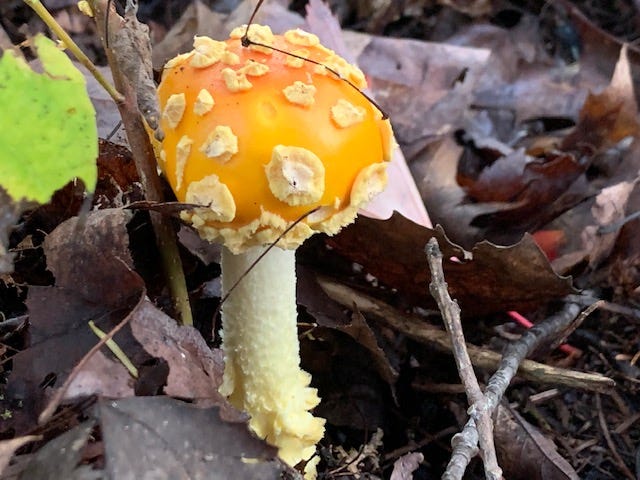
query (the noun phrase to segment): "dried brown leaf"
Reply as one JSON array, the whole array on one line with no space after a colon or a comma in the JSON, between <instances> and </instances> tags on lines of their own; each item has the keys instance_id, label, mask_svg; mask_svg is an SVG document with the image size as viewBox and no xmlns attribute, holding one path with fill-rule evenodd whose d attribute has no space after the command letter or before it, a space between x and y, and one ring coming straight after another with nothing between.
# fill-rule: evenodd
<instances>
[{"instance_id":1,"label":"dried brown leaf","mask_svg":"<svg viewBox=\"0 0 640 480\"><path fill-rule=\"evenodd\" d=\"M393 385L397 379L398 373L392 366L384 351L379 345L375 335L367 323L363 315L356 309L351 316L351 324L336 328L351 337L359 344L368 350L371 356L374 365L381 378L386 381L389 385Z\"/></svg>"},{"instance_id":2,"label":"dried brown leaf","mask_svg":"<svg viewBox=\"0 0 640 480\"><path fill-rule=\"evenodd\" d=\"M90 358L82 370L74 377L65 394L65 400L69 400L94 395L98 395L113 398L121 398L135 395L133 386L134 380L126 368L119 362L108 357L106 354L99 351Z\"/></svg>"},{"instance_id":3,"label":"dried brown leaf","mask_svg":"<svg viewBox=\"0 0 640 480\"><path fill-rule=\"evenodd\" d=\"M48 267L56 278L56 286L31 286L27 297L31 342L30 346L16 355L7 390L8 402L23 402L24 408L16 411L14 417L2 422L3 429L13 427L19 432L32 426L50 391L48 387L60 385L74 366L99 341L87 325L91 319L104 331L108 331L125 316L138 302L144 290L144 284L141 278L131 270L132 261L128 249L127 223L131 215L122 209L89 212L82 222L75 217L63 223L47 237L44 246ZM102 388L114 388L109 393L122 392L123 384L104 378L94 383ZM122 331L114 340L125 350L134 341ZM107 374L115 366L111 364L106 367L97 363L94 375Z\"/></svg>"},{"instance_id":4,"label":"dried brown leaf","mask_svg":"<svg viewBox=\"0 0 640 480\"><path fill-rule=\"evenodd\" d=\"M150 472L161 472L161 478L213 478L211 473L215 471L215 478L240 478L250 480L274 480L300 478L293 470L278 459L276 449L261 441L249 432L244 422L228 422L221 419L217 408L202 409L167 397L135 397L116 401L99 400L98 411L104 441L106 470L109 477L125 480L139 478L149 478Z\"/></svg>"},{"instance_id":5,"label":"dried brown leaf","mask_svg":"<svg viewBox=\"0 0 640 480\"><path fill-rule=\"evenodd\" d=\"M505 477L514 480L576 480L580 478L568 462L558 454L555 444L513 410L499 405L495 422L494 436L500 465L504 469Z\"/></svg>"},{"instance_id":6,"label":"dried brown leaf","mask_svg":"<svg viewBox=\"0 0 640 480\"><path fill-rule=\"evenodd\" d=\"M526 235L519 243L510 247L500 247L487 242L477 243L470 252L466 252L448 240L440 228L430 229L418 226L395 213L389 220L383 221L361 218L328 241L338 252L363 266L365 270L387 285L422 305L434 306L427 287L430 277L423 250L428 240L435 235L445 258L444 269L451 296L457 299L466 315L478 315L510 310L526 311L574 291L569 278L563 278L554 273L546 257L530 236Z\"/></svg>"},{"instance_id":7,"label":"dried brown leaf","mask_svg":"<svg viewBox=\"0 0 640 480\"><path fill-rule=\"evenodd\" d=\"M638 112L627 53L627 47L623 46L612 78L608 87L598 94L591 93L586 100L580 113L577 125L573 132L564 139L561 145L562 150L583 152L588 149L595 151L601 151L614 145L626 137L631 136L638 137L640 133L640 124L637 117Z\"/></svg>"},{"instance_id":8,"label":"dried brown leaf","mask_svg":"<svg viewBox=\"0 0 640 480\"><path fill-rule=\"evenodd\" d=\"M613 249L619 233L615 225L624 219L626 206L630 196L637 182L622 182L602 190L595 199L591 212L596 224L585 227L581 235L584 249L589 252L589 262L591 266L596 266L606 259ZM615 227L613 231L607 232L601 230L611 226Z\"/></svg>"},{"instance_id":9,"label":"dried brown leaf","mask_svg":"<svg viewBox=\"0 0 640 480\"><path fill-rule=\"evenodd\" d=\"M112 38L109 47L118 54L114 56L120 71L135 89L135 95L131 98L135 98L140 112L151 129L155 130L158 126L159 114L159 105L153 76L151 54L151 49L148 26L138 21L136 15L136 9L127 4L124 17L115 20L115 14L110 14L110 25Z\"/></svg>"},{"instance_id":10,"label":"dried brown leaf","mask_svg":"<svg viewBox=\"0 0 640 480\"><path fill-rule=\"evenodd\" d=\"M131 321L132 334L150 355L164 359L169 367L169 376L164 390L165 394L175 397L196 400L207 400L212 404L226 407L228 402L218 393L218 388L221 384L224 365L220 354L213 351L208 347L199 332L192 327L179 325L172 319L158 309L150 301L145 301L133 314Z\"/></svg>"}]
</instances>

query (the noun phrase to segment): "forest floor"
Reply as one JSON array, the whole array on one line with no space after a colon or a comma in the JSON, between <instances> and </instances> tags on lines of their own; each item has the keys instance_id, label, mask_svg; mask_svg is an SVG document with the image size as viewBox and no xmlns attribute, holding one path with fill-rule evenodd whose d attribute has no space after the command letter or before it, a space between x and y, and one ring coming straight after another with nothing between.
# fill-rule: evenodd
<instances>
[{"instance_id":1,"label":"forest floor","mask_svg":"<svg viewBox=\"0 0 640 480\"><path fill-rule=\"evenodd\" d=\"M316 235L298 250L298 298L302 364L323 399L315 414L327 420L325 436L319 445L318 478L432 479L451 471L452 437L462 431L470 415L468 375L461 380L439 309L429 292L430 272L424 247L434 237L444 254L444 274L449 293L461 305L462 326L478 382L483 391L508 371L500 355L522 365L493 410L496 457L506 479L640 479L640 200L640 126L636 97L640 79L640 2L631 1L383 0L329 1L332 17L316 2L266 0L255 20L279 32L300 26L318 34L326 45L356 61L367 77L371 95L389 115L408 170L393 171L388 195L335 237ZM146 209L124 208L145 198L115 104L87 73L88 89L97 113L100 147L98 184L88 209L83 185L75 181L56 193L50 203L29 209L8 226L0 217L0 241L6 229L13 266L0 276L1 431L0 478L146 478L152 468L165 473L153 478L279 478L297 474L274 459L274 451L247 433L244 420L217 392L223 367L216 313L220 298L219 247L202 242L191 230L175 221L196 329L178 326ZM151 28L153 66L157 74L168 59L189 49L195 33L225 39L231 26L247 23L257 2L247 1L140 1L138 17ZM90 58L106 72L106 58L93 21L80 13L72 0L42 1ZM18 45L48 28L19 0L0 3L0 49ZM85 355L99 340L86 323L92 319L105 332L122 325L114 339L138 371L137 380L106 347L89 357ZM474 448L464 479L486 479L485 466ZM58 409L48 421L38 423L38 416L50 404ZM242 455L266 460L254 463L240 461Z\"/></svg>"}]
</instances>

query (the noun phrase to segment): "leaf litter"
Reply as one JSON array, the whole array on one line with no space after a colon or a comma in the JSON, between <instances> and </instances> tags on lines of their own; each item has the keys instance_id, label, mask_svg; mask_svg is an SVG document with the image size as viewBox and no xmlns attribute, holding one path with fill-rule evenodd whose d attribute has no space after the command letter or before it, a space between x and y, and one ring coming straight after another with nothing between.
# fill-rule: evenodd
<instances>
[{"instance_id":1,"label":"leaf litter","mask_svg":"<svg viewBox=\"0 0 640 480\"><path fill-rule=\"evenodd\" d=\"M433 306L427 292L428 272L422 249L429 237L437 236L445 253L445 272L452 296L461 303L470 341L497 349L521 329L505 324L504 313L512 308L542 320L554 304L581 286L608 300L620 313L602 313L576 331L570 340L586 352L578 359L543 358L550 363L561 361L618 378L627 394L633 392L636 327L635 305L638 281L637 220L624 221L638 209L637 120L631 73L638 65L622 53L612 80L614 43L603 57L602 33L572 10L561 21L578 24L583 41L578 69L549 54L543 40L547 12L523 12L514 28L461 16L459 2L448 2L452 8L429 11L438 24L431 38L403 39L344 32L344 40L371 81L373 95L392 113L396 133L433 221L443 228L427 229L396 215L386 220L362 218L334 239L315 238L300 251L303 366L313 373L323 399L322 410L330 425L322 450L327 472L377 478L391 474L401 478L442 471L448 453L435 439L464 419L464 402L456 393L425 395L411 388L411 377L429 378L435 389L459 382L449 357L426 350L402 334L368 321L366 314L332 303L315 284L315 275L325 274L433 322ZM80 397L92 395L123 398L115 403L101 399L93 412L101 435L87 443L84 454L92 447L112 478L162 467L174 473L211 471L211 465L234 476L246 466L242 478L275 478L283 472L272 451L245 433L243 418L216 393L222 370L221 354L195 330L173 324L167 293L153 269L144 268L154 250L140 242L149 228L143 213L120 210L143 196L127 151L102 142L103 164L93 205L100 209L82 214L82 192L70 190L47 207L27 214L7 244L17 258L12 277L1 277L10 319L28 313L28 336L16 330L13 341L19 350L4 373L8 378L2 427L7 436L38 431L35 421L44 404L96 340L85 323L95 319L105 331L129 315L129 325L115 340L145 375L144 385L131 378L106 348L93 357L71 385L63 411L79 417L90 414ZM533 459L543 478L573 478L572 468L617 471L611 456L589 457L589 439L600 435L590 415L588 394L568 389L537 406L529 422L552 425L539 431L530 423L516 432L496 432L504 448L501 461L513 479L525 473L523 459ZM155 66L182 49L197 30L222 39L231 23L245 23L251 6L241 1L231 16L213 11L197 1L154 50ZM364 30L406 32L429 16L416 15L422 2L408 2L400 8L389 2L368 16L365 3L333 9L343 19L355 14ZM213 313L217 301L216 268L203 265L197 258L216 259L194 243L185 245L188 279L202 317ZM607 415L625 460L629 461L638 427L622 422L638 408L633 401L607 400ZM282 25L274 30L303 25L304 18L283 10L278 2L265 2L260 22ZM227 439L242 452L252 444L261 461L255 469L218 443ZM189 452L172 443L171 455L162 457L161 443L215 436L209 441L195 440ZM510 399L519 400L539 391L534 382L514 385ZM573 281L554 272L545 255L555 255L574 276ZM50 424L47 440L32 450L45 452L62 430ZM196 403L201 409L166 397L131 397L142 392L167 395ZM577 417L567 420L564 402L576 402ZM469 15L487 8L486 2L473 2ZM134 428L137 444L121 435ZM550 438L559 443L562 457L556 456ZM99 114L112 106L94 101ZM382 452L401 452L382 463ZM470 479L482 476L472 466ZM455 27L446 38L444 26Z\"/></svg>"}]
</instances>

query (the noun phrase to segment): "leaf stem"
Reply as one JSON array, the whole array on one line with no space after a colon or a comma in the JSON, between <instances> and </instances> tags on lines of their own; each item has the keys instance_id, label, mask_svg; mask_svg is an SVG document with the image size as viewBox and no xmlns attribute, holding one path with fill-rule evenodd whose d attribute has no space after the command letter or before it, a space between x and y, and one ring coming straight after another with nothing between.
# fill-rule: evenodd
<instances>
[{"instance_id":1,"label":"leaf stem","mask_svg":"<svg viewBox=\"0 0 640 480\"><path fill-rule=\"evenodd\" d=\"M138 370L117 343L111 338L106 340L105 344L122 364L133 378L138 378ZM101 340L105 338L108 335L103 331L91 320L89 320L88 325L95 335Z\"/></svg>"},{"instance_id":2,"label":"leaf stem","mask_svg":"<svg viewBox=\"0 0 640 480\"><path fill-rule=\"evenodd\" d=\"M124 101L123 95L119 93L111 83L107 80L93 63L73 40L59 23L54 18L43 4L38 0L23 0L40 18L54 34L58 37L81 64L85 66L116 103L120 103Z\"/></svg>"}]
</instances>

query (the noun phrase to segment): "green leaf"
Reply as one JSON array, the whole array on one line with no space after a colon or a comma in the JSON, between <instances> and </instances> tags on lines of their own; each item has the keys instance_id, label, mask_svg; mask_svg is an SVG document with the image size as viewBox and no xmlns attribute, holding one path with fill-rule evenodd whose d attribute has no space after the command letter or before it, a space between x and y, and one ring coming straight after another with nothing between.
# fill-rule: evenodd
<instances>
[{"instance_id":1,"label":"green leaf","mask_svg":"<svg viewBox=\"0 0 640 480\"><path fill-rule=\"evenodd\" d=\"M73 65L67 55L56 46L54 42L42 35L34 37L34 43L45 73L34 72L24 60L11 51L6 51L0 60L0 184L16 202L23 199L45 203L49 201L54 192L74 178L81 178L89 192L94 190L97 177L96 159L98 154L98 142L95 112L88 96L84 77Z\"/></svg>"}]
</instances>

